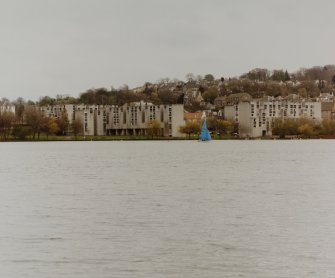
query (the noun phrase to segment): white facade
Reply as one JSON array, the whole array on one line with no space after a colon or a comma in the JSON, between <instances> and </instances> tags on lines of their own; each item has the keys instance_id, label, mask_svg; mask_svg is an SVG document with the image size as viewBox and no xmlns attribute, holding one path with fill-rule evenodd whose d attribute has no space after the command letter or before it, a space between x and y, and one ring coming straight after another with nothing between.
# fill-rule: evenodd
<instances>
[{"instance_id":1,"label":"white facade","mask_svg":"<svg viewBox=\"0 0 335 278\"><path fill-rule=\"evenodd\" d=\"M64 112L66 114L70 124L76 119L78 119L82 122L83 126L83 135L92 135L97 136L102 135L106 135L107 131L106 129L107 125L107 121L106 112L109 106L95 105L88 105L80 104L82 105L70 104L60 105L41 107L41 111L43 112L45 116L50 117L60 118Z\"/></svg>"},{"instance_id":2,"label":"white facade","mask_svg":"<svg viewBox=\"0 0 335 278\"><path fill-rule=\"evenodd\" d=\"M242 102L232 105L225 106L224 111L224 118L232 120L239 124L239 132L241 137L250 137L271 136L274 119L279 118L309 118L317 121L321 121L321 102L316 102L300 100L293 101L270 99L263 100L261 99L255 99L250 101Z\"/></svg>"},{"instance_id":3,"label":"white facade","mask_svg":"<svg viewBox=\"0 0 335 278\"><path fill-rule=\"evenodd\" d=\"M185 136L179 132L179 127L185 124L184 117L184 107L182 104L166 105L156 105L149 103L139 102L119 106L109 105L104 106L100 105L60 105L44 107L41 107L41 110L46 116L60 118L62 113L66 113L71 124L74 119L78 119L82 121L83 125L83 135L145 135L149 122L154 120L160 123L161 129L163 135L169 137L180 137Z\"/></svg>"},{"instance_id":4,"label":"white facade","mask_svg":"<svg viewBox=\"0 0 335 278\"><path fill-rule=\"evenodd\" d=\"M15 106L10 104L0 104L0 113L5 112L11 112L15 114Z\"/></svg>"},{"instance_id":5,"label":"white facade","mask_svg":"<svg viewBox=\"0 0 335 278\"><path fill-rule=\"evenodd\" d=\"M114 135L145 135L148 124L151 121L157 121L160 125L162 135L169 137L181 137L184 135L179 132L179 127L185 124L184 117L184 108L182 104L166 105L155 105L150 103L136 102L137 103L126 104L122 106L108 106L106 112L108 119L107 130L107 134Z\"/></svg>"},{"instance_id":6,"label":"white facade","mask_svg":"<svg viewBox=\"0 0 335 278\"><path fill-rule=\"evenodd\" d=\"M106 112L107 106L97 105L76 105L68 108L68 117L71 118L71 122L76 119L79 119L83 124L83 135L93 135L95 136L106 135L106 129L107 121Z\"/></svg>"}]
</instances>

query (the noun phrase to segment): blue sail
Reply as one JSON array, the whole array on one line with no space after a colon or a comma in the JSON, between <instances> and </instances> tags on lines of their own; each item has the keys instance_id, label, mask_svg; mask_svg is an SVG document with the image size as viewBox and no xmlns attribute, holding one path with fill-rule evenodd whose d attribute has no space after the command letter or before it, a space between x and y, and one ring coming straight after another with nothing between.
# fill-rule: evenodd
<instances>
[{"instance_id":1,"label":"blue sail","mask_svg":"<svg viewBox=\"0 0 335 278\"><path fill-rule=\"evenodd\" d=\"M207 128L206 119L205 120L204 118L203 123L200 136L200 140L203 141L209 141L211 140L211 136Z\"/></svg>"}]
</instances>

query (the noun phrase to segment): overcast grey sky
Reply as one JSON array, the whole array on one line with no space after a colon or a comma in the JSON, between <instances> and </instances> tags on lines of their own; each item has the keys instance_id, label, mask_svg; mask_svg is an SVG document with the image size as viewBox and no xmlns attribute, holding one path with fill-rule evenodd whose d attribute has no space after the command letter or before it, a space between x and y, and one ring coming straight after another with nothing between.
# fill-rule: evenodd
<instances>
[{"instance_id":1,"label":"overcast grey sky","mask_svg":"<svg viewBox=\"0 0 335 278\"><path fill-rule=\"evenodd\" d=\"M202 74L211 73L217 77L237 76L255 67L295 70L302 67L335 63L335 40L333 23L335 4L334 0L230 0L160 0L0 0L0 97L14 99L20 96L35 100L44 95L69 94L76 96L81 92L93 87L118 87L124 84L134 87L142 85L146 81L154 82L163 77L184 79L186 73Z\"/></svg>"}]
</instances>

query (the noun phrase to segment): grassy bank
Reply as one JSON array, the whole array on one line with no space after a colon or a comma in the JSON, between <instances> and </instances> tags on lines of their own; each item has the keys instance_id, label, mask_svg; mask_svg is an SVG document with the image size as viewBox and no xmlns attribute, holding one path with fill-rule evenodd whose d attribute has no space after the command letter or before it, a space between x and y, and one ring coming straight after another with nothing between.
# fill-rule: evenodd
<instances>
[{"instance_id":1,"label":"grassy bank","mask_svg":"<svg viewBox=\"0 0 335 278\"><path fill-rule=\"evenodd\" d=\"M27 137L26 139L22 140L15 138L11 137L6 139L7 140L0 140L2 142L31 142L62 141L121 141L126 140L124 141L147 140L184 140L187 138L179 138L163 137L159 137L137 136L76 136L78 137L72 136L48 136L42 135L38 138L36 137L35 139L31 137Z\"/></svg>"},{"instance_id":2,"label":"grassy bank","mask_svg":"<svg viewBox=\"0 0 335 278\"><path fill-rule=\"evenodd\" d=\"M22 140L12 137L7 138L6 140L0 139L0 142L42 142L65 141L153 141L191 141L198 140L199 137L197 135L182 137L162 137L140 136L76 136L78 137L70 136L52 136L40 135L40 137L34 139L31 137L27 137L26 139ZM278 136L270 137L248 138L240 138L235 136L223 135L225 136L212 135L212 140L263 140L285 140L316 139L335 139L334 135L325 136L303 137L295 136L291 136L284 138L279 138Z\"/></svg>"},{"instance_id":3,"label":"grassy bank","mask_svg":"<svg viewBox=\"0 0 335 278\"><path fill-rule=\"evenodd\" d=\"M28 136L26 139L22 140L12 137L10 137L5 140L0 140L0 141L5 142L35 142L56 141L138 141L163 140L167 141L174 140L198 140L198 135L195 135L183 137L162 137L140 136L76 136L78 137L72 136L47 136L43 134L33 140L32 136ZM220 140L239 139L232 136L224 135L226 136L218 136L216 135L211 139L216 140Z\"/></svg>"}]
</instances>

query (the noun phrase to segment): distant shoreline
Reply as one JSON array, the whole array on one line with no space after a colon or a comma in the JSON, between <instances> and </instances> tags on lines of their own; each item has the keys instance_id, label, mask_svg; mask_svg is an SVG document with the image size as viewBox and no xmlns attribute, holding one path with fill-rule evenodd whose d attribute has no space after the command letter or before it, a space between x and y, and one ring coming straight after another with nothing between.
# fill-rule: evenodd
<instances>
[{"instance_id":1,"label":"distant shoreline","mask_svg":"<svg viewBox=\"0 0 335 278\"><path fill-rule=\"evenodd\" d=\"M105 141L199 141L198 137L190 137L192 138L184 137L156 137L150 138L146 137L124 136L78 136L77 138L66 136L52 136L48 138L44 137L37 139L30 139L21 140L12 138L5 140L0 140L0 143L13 142L25 142L29 143L46 142L85 142L94 141L98 142ZM267 137L249 138L229 137L213 138L212 141L240 141L249 140L253 141L257 140L268 141L278 140L282 141L293 140L314 140L327 139L325 140L335 139L335 136L327 136L309 137L311 138L303 137L292 136L284 138L274 137Z\"/></svg>"}]
</instances>

